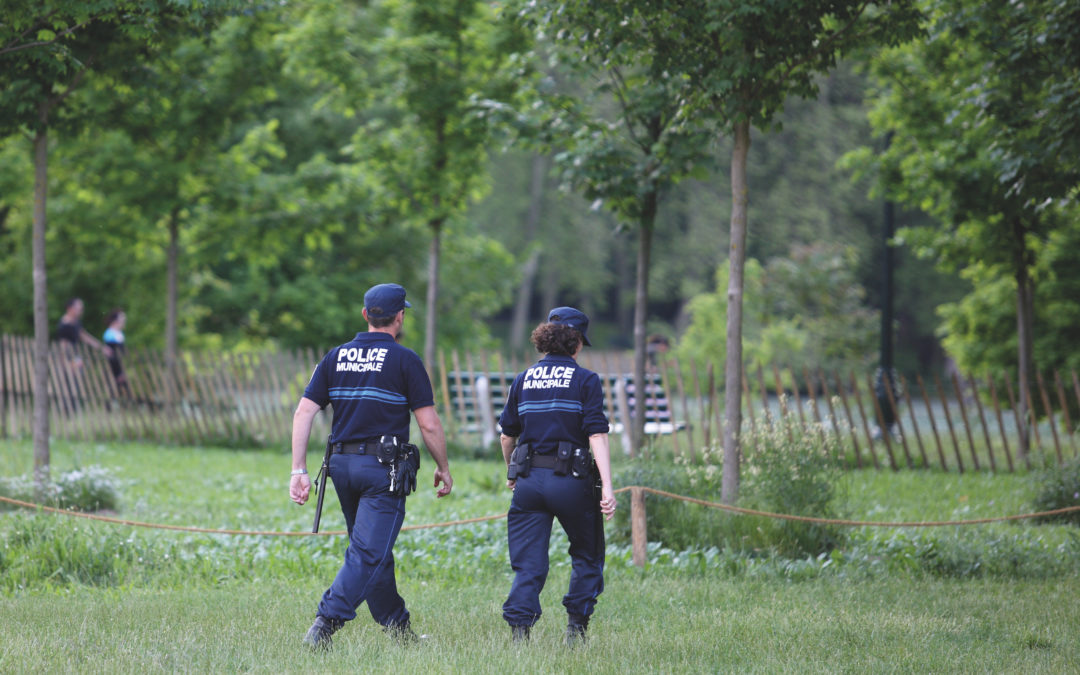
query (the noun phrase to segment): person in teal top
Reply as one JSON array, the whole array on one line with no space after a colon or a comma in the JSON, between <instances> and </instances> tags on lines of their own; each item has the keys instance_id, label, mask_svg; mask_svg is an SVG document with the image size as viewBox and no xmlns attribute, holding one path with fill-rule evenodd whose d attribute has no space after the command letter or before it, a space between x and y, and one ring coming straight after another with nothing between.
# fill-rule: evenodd
<instances>
[{"instance_id":1,"label":"person in teal top","mask_svg":"<svg viewBox=\"0 0 1080 675\"><path fill-rule=\"evenodd\" d=\"M106 320L107 326L103 336L103 342L111 351L108 355L108 361L119 393L126 396L130 393L128 379L122 363L122 357L126 349L124 332L123 331L126 324L126 313L118 307L109 313Z\"/></svg>"}]
</instances>

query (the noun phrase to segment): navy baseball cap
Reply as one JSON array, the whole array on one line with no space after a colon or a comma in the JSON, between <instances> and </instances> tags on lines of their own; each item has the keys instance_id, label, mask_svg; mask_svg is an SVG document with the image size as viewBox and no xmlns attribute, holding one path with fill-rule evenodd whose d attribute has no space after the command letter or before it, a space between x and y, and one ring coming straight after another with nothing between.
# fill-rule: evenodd
<instances>
[{"instance_id":1,"label":"navy baseball cap","mask_svg":"<svg viewBox=\"0 0 1080 675\"><path fill-rule=\"evenodd\" d=\"M412 306L405 298L407 293L404 288L398 284L389 283L372 286L364 295L364 306L370 318L389 318L394 316L403 309Z\"/></svg>"},{"instance_id":2,"label":"navy baseball cap","mask_svg":"<svg viewBox=\"0 0 1080 675\"><path fill-rule=\"evenodd\" d=\"M558 307L549 311L548 322L558 324L566 325L579 331L582 336L583 344L587 346L592 346L587 336L587 331L589 323L589 319L583 312L571 307Z\"/></svg>"}]
</instances>

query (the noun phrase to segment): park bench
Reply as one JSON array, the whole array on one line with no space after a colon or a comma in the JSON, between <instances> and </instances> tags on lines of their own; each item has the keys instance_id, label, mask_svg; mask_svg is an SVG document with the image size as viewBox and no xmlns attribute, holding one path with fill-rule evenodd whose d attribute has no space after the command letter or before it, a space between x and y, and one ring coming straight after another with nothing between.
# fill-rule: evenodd
<instances>
[{"instance_id":1,"label":"park bench","mask_svg":"<svg viewBox=\"0 0 1080 675\"><path fill-rule=\"evenodd\" d=\"M447 373L449 408L446 412L461 431L482 434L485 443L492 441L499 432L498 419L516 373L508 372L489 373L461 370ZM635 392L632 374L600 374L603 384L605 410L611 425L610 434L621 434L625 428L624 420L632 416L635 403ZM646 378L646 403L644 432L648 435L670 434L685 427L685 423L674 420L667 392L658 373L647 373Z\"/></svg>"}]
</instances>

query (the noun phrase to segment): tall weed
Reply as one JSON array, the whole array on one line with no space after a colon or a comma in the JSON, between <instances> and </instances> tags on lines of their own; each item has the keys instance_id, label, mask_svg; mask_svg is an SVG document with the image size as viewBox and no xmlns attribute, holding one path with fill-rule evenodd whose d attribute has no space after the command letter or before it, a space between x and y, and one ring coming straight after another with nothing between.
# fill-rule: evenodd
<instances>
[{"instance_id":1,"label":"tall weed","mask_svg":"<svg viewBox=\"0 0 1080 675\"><path fill-rule=\"evenodd\" d=\"M1060 466L1053 465L1036 475L1038 491L1033 501L1033 507L1037 512L1054 510L1069 507L1080 506L1080 458L1075 458ZM1080 524L1080 510L1069 513L1044 517L1037 519L1041 522L1051 522Z\"/></svg>"},{"instance_id":2,"label":"tall weed","mask_svg":"<svg viewBox=\"0 0 1080 675\"><path fill-rule=\"evenodd\" d=\"M740 475L742 481L739 506L790 515L829 518L837 516L842 474L837 458L842 450L837 436L818 427L807 427L789 413L772 425L761 423L747 430L742 439L744 454ZM750 515L736 515L716 509L678 502L667 498L647 496L648 537L674 549L687 549L714 546L737 551L793 557L815 556L833 549L844 541L844 531L835 526ZM723 475L723 451L721 446L706 447L693 461L685 456L675 458L673 464L644 463L634 465L619 473L618 483L642 485L711 500L719 500ZM618 522L622 538L628 536L628 514L623 513Z\"/></svg>"}]
</instances>

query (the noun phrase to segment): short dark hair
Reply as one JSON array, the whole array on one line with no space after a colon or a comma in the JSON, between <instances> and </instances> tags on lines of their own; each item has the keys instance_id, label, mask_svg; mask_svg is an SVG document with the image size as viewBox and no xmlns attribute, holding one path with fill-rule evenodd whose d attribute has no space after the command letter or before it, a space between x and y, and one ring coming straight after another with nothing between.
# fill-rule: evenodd
<instances>
[{"instance_id":1,"label":"short dark hair","mask_svg":"<svg viewBox=\"0 0 1080 675\"><path fill-rule=\"evenodd\" d=\"M367 320L370 325L375 328L383 328L392 324L396 318L397 314L387 317L376 317L368 313Z\"/></svg>"},{"instance_id":2,"label":"short dark hair","mask_svg":"<svg viewBox=\"0 0 1080 675\"><path fill-rule=\"evenodd\" d=\"M69 298L66 302L65 306L65 310L69 309L77 303L81 302L81 298L77 296Z\"/></svg>"},{"instance_id":3,"label":"short dark hair","mask_svg":"<svg viewBox=\"0 0 1080 675\"><path fill-rule=\"evenodd\" d=\"M106 315L106 327L110 326L119 316L125 312L119 308L115 308Z\"/></svg>"},{"instance_id":4,"label":"short dark hair","mask_svg":"<svg viewBox=\"0 0 1080 675\"><path fill-rule=\"evenodd\" d=\"M582 335L578 330L564 324L548 323L541 323L532 331L531 340L538 352L551 355L560 355L573 356L582 343Z\"/></svg>"}]
</instances>

